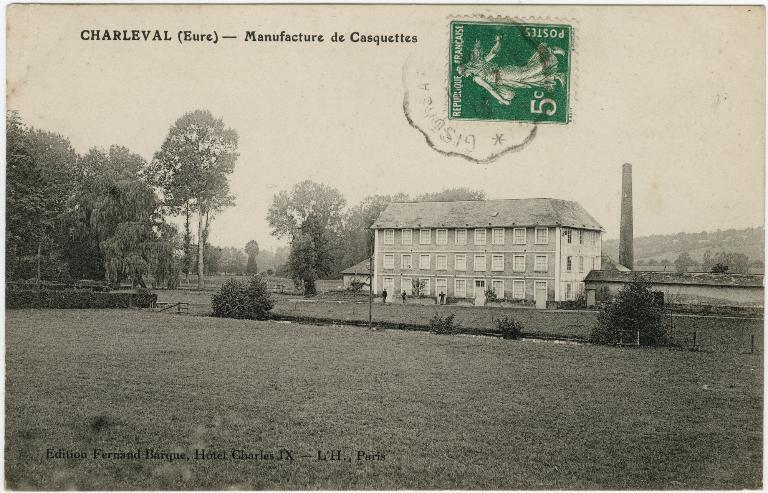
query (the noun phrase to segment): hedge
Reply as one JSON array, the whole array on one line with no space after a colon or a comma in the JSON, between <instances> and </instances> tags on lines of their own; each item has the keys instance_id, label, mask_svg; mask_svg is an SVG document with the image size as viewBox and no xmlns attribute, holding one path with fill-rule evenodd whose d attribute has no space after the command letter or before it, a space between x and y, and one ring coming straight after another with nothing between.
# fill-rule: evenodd
<instances>
[{"instance_id":1,"label":"hedge","mask_svg":"<svg viewBox=\"0 0 768 493\"><path fill-rule=\"evenodd\" d=\"M149 308L157 299L157 295L153 293L133 293L125 292L115 293L86 291L82 290L72 291L27 291L7 290L6 295L6 308L12 309L19 308L56 308L60 309L71 308L127 308L132 307Z\"/></svg>"}]
</instances>

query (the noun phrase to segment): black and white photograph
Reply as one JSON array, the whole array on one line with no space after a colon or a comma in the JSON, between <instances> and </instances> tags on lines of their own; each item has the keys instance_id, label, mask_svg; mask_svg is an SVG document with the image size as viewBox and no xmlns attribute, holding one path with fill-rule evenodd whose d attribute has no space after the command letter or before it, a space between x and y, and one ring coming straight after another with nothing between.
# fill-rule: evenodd
<instances>
[{"instance_id":1,"label":"black and white photograph","mask_svg":"<svg viewBox=\"0 0 768 493\"><path fill-rule=\"evenodd\" d=\"M258 4L15 4L6 5L4 489L16 491L365 490L762 490L763 486L766 44L764 5Z\"/></svg>"}]
</instances>

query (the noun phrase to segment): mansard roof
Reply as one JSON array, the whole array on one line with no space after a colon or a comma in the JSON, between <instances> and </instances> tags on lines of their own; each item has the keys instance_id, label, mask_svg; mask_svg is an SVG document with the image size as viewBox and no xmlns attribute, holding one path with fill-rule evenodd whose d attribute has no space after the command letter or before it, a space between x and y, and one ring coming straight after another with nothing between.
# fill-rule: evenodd
<instances>
[{"instance_id":1,"label":"mansard roof","mask_svg":"<svg viewBox=\"0 0 768 493\"><path fill-rule=\"evenodd\" d=\"M602 227L578 202L549 198L533 198L472 201L436 202L391 202L371 227L372 229L393 228L446 227L455 228L531 226L560 226L603 231Z\"/></svg>"}]
</instances>

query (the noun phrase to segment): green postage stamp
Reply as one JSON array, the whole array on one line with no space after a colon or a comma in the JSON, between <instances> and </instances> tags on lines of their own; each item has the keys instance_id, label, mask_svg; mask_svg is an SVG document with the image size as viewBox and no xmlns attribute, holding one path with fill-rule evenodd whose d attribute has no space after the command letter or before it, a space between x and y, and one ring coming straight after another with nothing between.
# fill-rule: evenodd
<instances>
[{"instance_id":1,"label":"green postage stamp","mask_svg":"<svg viewBox=\"0 0 768 493\"><path fill-rule=\"evenodd\" d=\"M542 123L568 123L570 117L569 94L571 45L573 33L571 26L559 24L543 24L461 21L452 21L451 26L449 90L449 120L466 120L519 121Z\"/></svg>"}]
</instances>

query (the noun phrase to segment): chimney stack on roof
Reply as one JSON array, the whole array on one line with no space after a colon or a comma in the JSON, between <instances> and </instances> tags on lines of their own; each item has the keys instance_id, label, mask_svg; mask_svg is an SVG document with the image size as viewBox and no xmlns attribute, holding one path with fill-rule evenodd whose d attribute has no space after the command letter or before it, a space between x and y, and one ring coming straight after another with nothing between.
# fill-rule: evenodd
<instances>
[{"instance_id":1,"label":"chimney stack on roof","mask_svg":"<svg viewBox=\"0 0 768 493\"><path fill-rule=\"evenodd\" d=\"M622 169L622 189L621 212L619 249L619 264L631 270L633 269L633 221L632 198L632 165L628 163L624 163Z\"/></svg>"}]
</instances>

